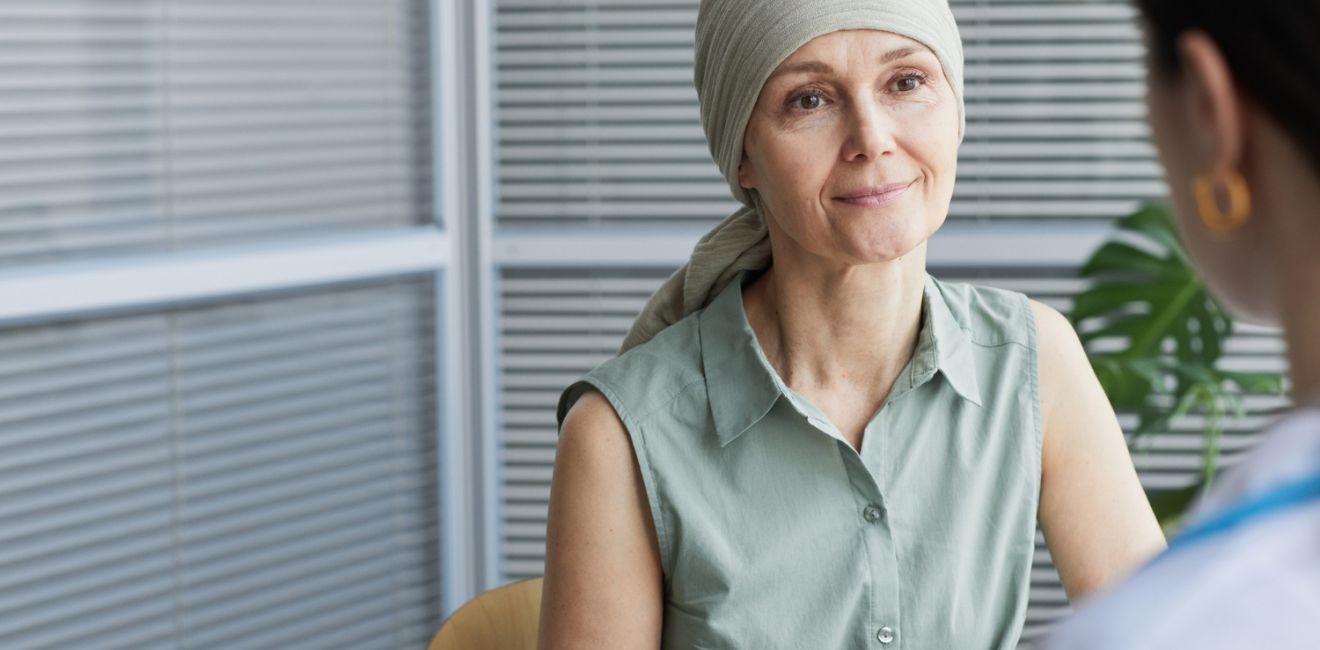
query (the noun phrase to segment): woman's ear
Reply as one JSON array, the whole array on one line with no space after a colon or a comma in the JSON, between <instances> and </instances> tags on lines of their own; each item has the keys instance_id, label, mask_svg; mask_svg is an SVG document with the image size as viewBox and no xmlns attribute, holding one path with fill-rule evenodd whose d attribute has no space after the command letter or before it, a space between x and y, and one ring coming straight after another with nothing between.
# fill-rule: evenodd
<instances>
[{"instance_id":1,"label":"woman's ear","mask_svg":"<svg viewBox=\"0 0 1320 650\"><path fill-rule=\"evenodd\" d=\"M751 164L749 159L744 152L738 168L738 177L739 185L745 189L750 189L754 187L752 181Z\"/></svg>"},{"instance_id":2,"label":"woman's ear","mask_svg":"<svg viewBox=\"0 0 1320 650\"><path fill-rule=\"evenodd\" d=\"M1199 170L1218 176L1241 169L1246 131L1244 120L1245 107L1227 63L1220 49L1207 34L1199 30L1191 30L1177 38L1177 49L1186 78L1190 116L1193 121L1191 132L1195 134L1200 149L1198 157L1208 163L1209 169Z\"/></svg>"}]
</instances>

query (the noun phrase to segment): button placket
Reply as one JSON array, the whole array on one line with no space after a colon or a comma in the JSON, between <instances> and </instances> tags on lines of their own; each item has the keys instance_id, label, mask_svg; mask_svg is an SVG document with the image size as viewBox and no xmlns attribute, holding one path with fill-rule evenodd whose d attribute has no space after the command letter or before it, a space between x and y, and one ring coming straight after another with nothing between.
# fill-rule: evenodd
<instances>
[{"instance_id":1,"label":"button placket","mask_svg":"<svg viewBox=\"0 0 1320 650\"><path fill-rule=\"evenodd\" d=\"M864 555L871 578L870 593L870 613L865 624L864 638L874 639L869 642L873 647L901 648L903 644L898 639L897 632L901 621L898 561L884 500L875 477L866 467L859 455L847 453L852 449L841 443L840 448L855 496L860 498L854 504L856 516L860 514L859 533L867 550Z\"/></svg>"}]
</instances>

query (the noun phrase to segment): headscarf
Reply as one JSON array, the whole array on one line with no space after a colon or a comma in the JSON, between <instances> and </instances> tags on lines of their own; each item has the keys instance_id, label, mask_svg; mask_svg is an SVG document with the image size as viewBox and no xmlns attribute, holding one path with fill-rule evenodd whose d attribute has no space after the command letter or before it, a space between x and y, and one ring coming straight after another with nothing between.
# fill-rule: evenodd
<instances>
[{"instance_id":1,"label":"headscarf","mask_svg":"<svg viewBox=\"0 0 1320 650\"><path fill-rule=\"evenodd\" d=\"M844 29L874 29L896 33L924 44L937 56L958 104L960 139L966 127L963 100L963 53L957 26L947 0L701 0L696 25L694 80L698 96L701 120L712 156L741 206L698 241L688 262L675 271L650 298L623 341L620 354L650 339L658 332L704 306L741 271L767 269L771 263L771 249L761 201L756 191L740 187L737 171L743 155L743 135L765 80L781 62L814 37Z\"/></svg>"}]
</instances>

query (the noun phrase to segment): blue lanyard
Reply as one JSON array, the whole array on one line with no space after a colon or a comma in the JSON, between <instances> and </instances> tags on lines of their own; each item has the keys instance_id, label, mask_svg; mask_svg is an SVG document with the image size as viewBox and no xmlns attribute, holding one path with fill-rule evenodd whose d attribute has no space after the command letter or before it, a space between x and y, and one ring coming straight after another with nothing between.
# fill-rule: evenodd
<instances>
[{"instance_id":1,"label":"blue lanyard","mask_svg":"<svg viewBox=\"0 0 1320 650\"><path fill-rule=\"evenodd\" d=\"M1172 539L1167 550L1155 559L1168 556L1171 552L1226 532L1252 520L1287 509L1303 505L1320 498L1320 471L1304 479L1283 484L1262 494L1231 506L1209 519L1189 527Z\"/></svg>"}]
</instances>

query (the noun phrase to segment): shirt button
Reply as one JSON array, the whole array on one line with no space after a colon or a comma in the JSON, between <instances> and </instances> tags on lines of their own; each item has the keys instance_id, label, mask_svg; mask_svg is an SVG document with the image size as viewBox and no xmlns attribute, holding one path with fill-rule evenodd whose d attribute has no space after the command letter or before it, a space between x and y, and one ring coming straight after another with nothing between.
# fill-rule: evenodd
<instances>
[{"instance_id":1,"label":"shirt button","mask_svg":"<svg viewBox=\"0 0 1320 650\"><path fill-rule=\"evenodd\" d=\"M881 644L888 645L893 641L895 637L893 629L887 626L880 629L877 634L877 639Z\"/></svg>"},{"instance_id":2,"label":"shirt button","mask_svg":"<svg viewBox=\"0 0 1320 650\"><path fill-rule=\"evenodd\" d=\"M868 522L873 523L879 520L882 516L882 512L880 508L874 504L868 504L863 511L863 517Z\"/></svg>"}]
</instances>

